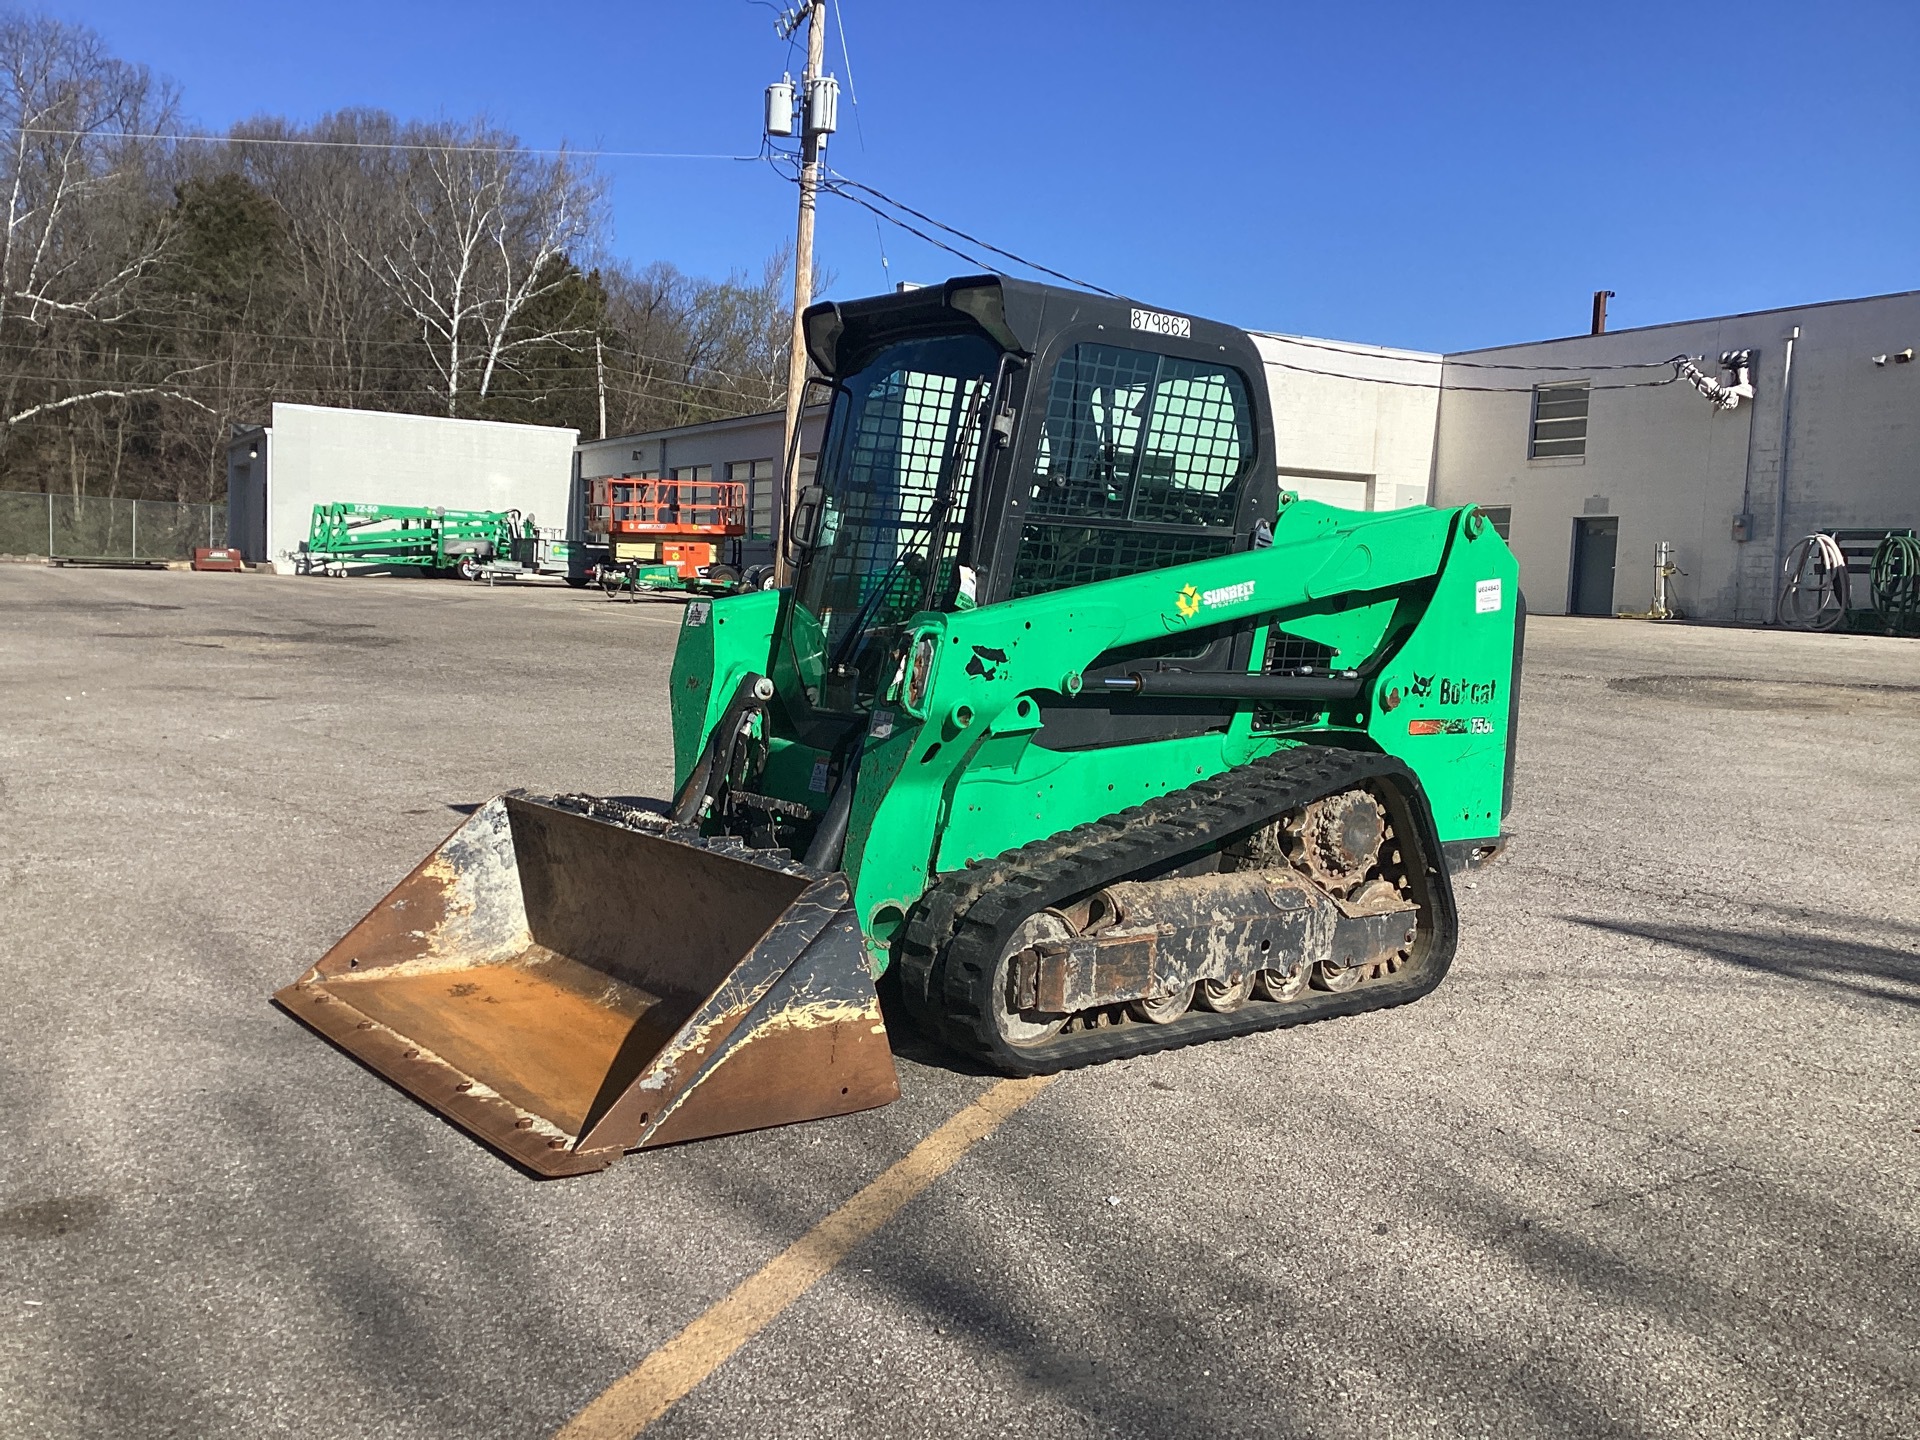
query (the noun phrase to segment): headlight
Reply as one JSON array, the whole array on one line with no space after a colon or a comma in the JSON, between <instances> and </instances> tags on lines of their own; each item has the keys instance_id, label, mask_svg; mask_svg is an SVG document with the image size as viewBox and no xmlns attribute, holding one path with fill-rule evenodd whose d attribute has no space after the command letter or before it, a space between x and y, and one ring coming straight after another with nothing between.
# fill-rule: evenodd
<instances>
[{"instance_id":1,"label":"headlight","mask_svg":"<svg viewBox=\"0 0 1920 1440\"><path fill-rule=\"evenodd\" d=\"M913 644L908 663L904 699L905 706L916 714L924 714L924 704L929 687L936 653L938 635L928 633L920 635Z\"/></svg>"}]
</instances>

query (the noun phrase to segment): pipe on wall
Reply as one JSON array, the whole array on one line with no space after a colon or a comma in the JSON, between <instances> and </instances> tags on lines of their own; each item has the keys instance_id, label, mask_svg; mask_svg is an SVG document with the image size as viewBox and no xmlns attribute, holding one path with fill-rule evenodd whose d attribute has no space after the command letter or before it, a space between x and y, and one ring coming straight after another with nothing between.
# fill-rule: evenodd
<instances>
[{"instance_id":1,"label":"pipe on wall","mask_svg":"<svg viewBox=\"0 0 1920 1440\"><path fill-rule=\"evenodd\" d=\"M1793 363L1796 344L1800 336L1800 327L1794 325L1785 339L1785 345L1781 400L1782 407L1774 527L1773 585L1777 583L1784 565L1786 550L1785 530L1789 471L1789 449L1791 437Z\"/></svg>"}]
</instances>

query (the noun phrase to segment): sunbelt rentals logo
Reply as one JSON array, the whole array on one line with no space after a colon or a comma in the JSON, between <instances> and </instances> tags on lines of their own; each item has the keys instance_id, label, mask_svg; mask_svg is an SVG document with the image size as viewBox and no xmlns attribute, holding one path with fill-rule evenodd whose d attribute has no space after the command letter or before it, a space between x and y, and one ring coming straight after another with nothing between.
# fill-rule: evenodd
<instances>
[{"instance_id":1,"label":"sunbelt rentals logo","mask_svg":"<svg viewBox=\"0 0 1920 1440\"><path fill-rule=\"evenodd\" d=\"M1181 617L1190 619L1203 608L1212 609L1234 604L1251 599L1255 592L1255 581L1245 581L1201 592L1190 583L1183 586L1176 597L1176 608Z\"/></svg>"}]
</instances>

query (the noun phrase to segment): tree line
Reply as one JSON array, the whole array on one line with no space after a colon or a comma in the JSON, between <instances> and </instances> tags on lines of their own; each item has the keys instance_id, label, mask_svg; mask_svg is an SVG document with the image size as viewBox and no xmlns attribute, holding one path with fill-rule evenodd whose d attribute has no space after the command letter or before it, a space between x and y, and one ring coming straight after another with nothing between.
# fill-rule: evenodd
<instances>
[{"instance_id":1,"label":"tree line","mask_svg":"<svg viewBox=\"0 0 1920 1440\"><path fill-rule=\"evenodd\" d=\"M565 152L535 152L490 122L406 121L379 110L345 109L308 124L264 116L233 127L217 144L186 140L178 93L143 66L117 58L91 29L0 9L0 184L10 203L0 246L0 487L196 501L224 499L226 443L235 425L264 423L273 400L571 426L596 435L602 398L611 435L781 407L786 383L788 250L771 255L761 272L707 280L661 262L637 268L607 257L606 179L589 161Z\"/></svg>"}]
</instances>

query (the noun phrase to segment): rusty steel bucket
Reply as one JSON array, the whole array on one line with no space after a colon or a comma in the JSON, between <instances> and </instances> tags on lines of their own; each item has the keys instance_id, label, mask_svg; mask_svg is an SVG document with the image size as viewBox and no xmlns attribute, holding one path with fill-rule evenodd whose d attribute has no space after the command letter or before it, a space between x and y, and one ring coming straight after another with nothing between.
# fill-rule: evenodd
<instances>
[{"instance_id":1,"label":"rusty steel bucket","mask_svg":"<svg viewBox=\"0 0 1920 1440\"><path fill-rule=\"evenodd\" d=\"M600 1170L628 1150L842 1114L886 1104L899 1095L892 1056L845 877L694 832L613 802L511 793L480 808L302 978L273 997L292 1015L501 1153L544 1177Z\"/></svg>"}]
</instances>

